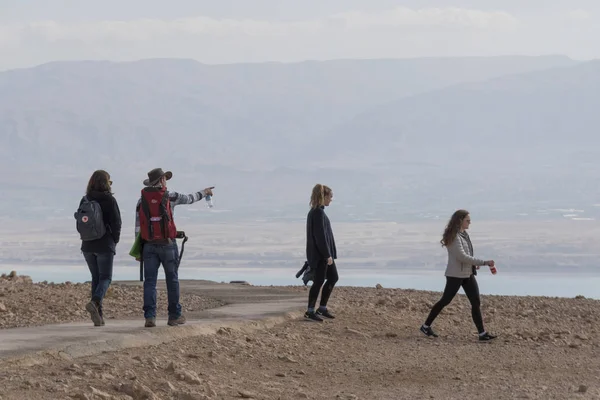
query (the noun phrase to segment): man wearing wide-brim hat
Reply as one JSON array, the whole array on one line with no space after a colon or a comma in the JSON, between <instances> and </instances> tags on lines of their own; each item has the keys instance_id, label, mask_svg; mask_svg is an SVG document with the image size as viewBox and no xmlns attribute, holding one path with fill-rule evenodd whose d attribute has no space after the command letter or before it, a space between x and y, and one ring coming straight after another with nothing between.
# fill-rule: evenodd
<instances>
[{"instance_id":1,"label":"man wearing wide-brim hat","mask_svg":"<svg viewBox=\"0 0 600 400\"><path fill-rule=\"evenodd\" d=\"M148 172L148 178L143 181L144 186L155 186L160 183L160 182L163 177L164 177L166 181L171 179L173 175L171 171L169 171L163 172L162 168L156 168Z\"/></svg>"},{"instance_id":2,"label":"man wearing wide-brim hat","mask_svg":"<svg viewBox=\"0 0 600 400\"><path fill-rule=\"evenodd\" d=\"M168 325L173 326L181 325L186 322L181 310L178 274L179 256L176 240L172 239L144 242L142 258L144 265L144 315L146 320L145 327L156 327L156 288L158 271L162 262L165 273L168 297L168 310L169 314ZM172 213L174 216L174 207L178 205L195 203L208 195L212 196L214 187L209 187L191 194L183 194L172 191L166 191ZM149 189L167 188L167 181L171 179L173 175L171 171L164 172L161 168L155 168L148 172L148 178L143 181L144 186ZM139 212L142 201L141 196L136 207L135 232L137 236L140 231L140 221Z\"/></svg>"}]
</instances>

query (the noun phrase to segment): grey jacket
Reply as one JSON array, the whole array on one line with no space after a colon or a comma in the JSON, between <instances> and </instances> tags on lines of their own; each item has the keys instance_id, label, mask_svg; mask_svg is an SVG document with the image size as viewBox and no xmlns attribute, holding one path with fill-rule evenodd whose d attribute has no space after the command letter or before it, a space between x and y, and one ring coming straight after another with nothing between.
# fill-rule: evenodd
<instances>
[{"instance_id":1,"label":"grey jacket","mask_svg":"<svg viewBox=\"0 0 600 400\"><path fill-rule=\"evenodd\" d=\"M468 278L473 272L472 266L484 266L485 261L474 257L466 239L459 234L458 234L453 242L447 247L448 255L448 261L445 276L449 277Z\"/></svg>"}]
</instances>

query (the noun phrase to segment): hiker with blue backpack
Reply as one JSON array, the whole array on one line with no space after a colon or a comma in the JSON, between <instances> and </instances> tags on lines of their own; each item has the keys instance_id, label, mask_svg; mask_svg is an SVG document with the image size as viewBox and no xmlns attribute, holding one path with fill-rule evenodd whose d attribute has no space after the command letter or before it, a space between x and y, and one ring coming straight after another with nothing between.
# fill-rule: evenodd
<instances>
[{"instance_id":1,"label":"hiker with blue backpack","mask_svg":"<svg viewBox=\"0 0 600 400\"><path fill-rule=\"evenodd\" d=\"M82 242L81 249L91 274L92 279L91 292L91 300L87 303L86 308L95 326L101 326L105 325L102 306L102 302L111 283L113 270L113 262L116 251L116 246L119 242L122 222L118 204L111 190L112 183L109 173L103 170L96 170L89 179L85 196L81 199L78 209L75 213L76 225Z\"/></svg>"}]
</instances>

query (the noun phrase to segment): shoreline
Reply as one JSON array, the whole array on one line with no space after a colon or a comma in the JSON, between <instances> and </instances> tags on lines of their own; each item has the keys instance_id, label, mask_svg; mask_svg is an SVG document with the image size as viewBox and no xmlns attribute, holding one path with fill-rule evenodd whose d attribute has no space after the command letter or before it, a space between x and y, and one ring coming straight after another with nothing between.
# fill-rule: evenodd
<instances>
[{"instance_id":1,"label":"shoreline","mask_svg":"<svg viewBox=\"0 0 600 400\"><path fill-rule=\"evenodd\" d=\"M477 276L480 292L484 296L505 296L559 298L574 298L578 296L600 300L600 276L592 273L555 273L529 272L515 273L499 270L498 275L491 275L487 270L481 270ZM340 271L339 287L371 288L378 284L391 289L414 290L442 293L445 283L444 270L410 270L353 269ZM300 268L258 268L254 267L244 268L199 268L183 267L180 271L180 281L207 281L219 283L228 283L232 281L245 281L254 286L277 287L304 287L301 278L295 278L295 273ZM7 265L0 273L8 273L13 270L19 275L30 276L35 283L52 282L58 284L67 282L80 283L90 282L89 271L82 266L64 268L37 266ZM139 267L119 267L113 275L113 282L127 281L132 282L139 282ZM159 270L159 280L164 279L164 272Z\"/></svg>"},{"instance_id":2,"label":"shoreline","mask_svg":"<svg viewBox=\"0 0 600 400\"><path fill-rule=\"evenodd\" d=\"M584 274L534 273L527 272L518 274L500 272L495 276L482 269L477 276L481 295L488 296L530 297L568 299L582 297L600 301L600 276L589 273ZM412 270L408 271L370 270L359 271L349 270L342 272L337 287L358 288L374 288L378 283L387 289L429 292L441 294L445 284L444 270ZM245 281L256 287L267 287L304 288L301 278L295 278L295 271L289 269L249 268L230 271L225 268L181 268L180 282L197 282L228 283L232 281ZM8 270L0 270L0 274L7 274L13 270L20 276L29 276L35 284L47 283L62 284L69 282L76 284L90 283L89 272L79 267L77 273L71 275L69 271L53 275L55 279L46 279L48 274L39 274L35 272L36 268L21 268L13 264ZM113 276L113 284L126 282L131 283L139 282L139 270L135 267L126 267L127 273L121 271ZM164 280L164 272L160 269L158 280Z\"/></svg>"}]
</instances>

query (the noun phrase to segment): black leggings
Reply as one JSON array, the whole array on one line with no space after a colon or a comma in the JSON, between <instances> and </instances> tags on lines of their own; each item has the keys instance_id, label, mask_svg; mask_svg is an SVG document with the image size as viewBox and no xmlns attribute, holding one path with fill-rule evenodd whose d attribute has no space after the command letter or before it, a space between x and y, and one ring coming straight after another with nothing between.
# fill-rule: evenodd
<instances>
[{"instance_id":1,"label":"black leggings","mask_svg":"<svg viewBox=\"0 0 600 400\"><path fill-rule=\"evenodd\" d=\"M314 308L322 286L323 288L320 302L320 306L326 307L330 296L333 289L338 280L339 279L335 262L331 265L327 265L326 261L324 261L319 263L316 269L314 280L309 293L308 308ZM326 278L327 282L325 283Z\"/></svg>"},{"instance_id":2,"label":"black leggings","mask_svg":"<svg viewBox=\"0 0 600 400\"><path fill-rule=\"evenodd\" d=\"M430 326L445 306L446 307L451 302L462 286L466 295L471 303L472 318L476 326L479 333L484 333L484 329L480 305L480 295L478 285L474 275L472 275L468 278L446 277L447 281L442 297L432 308L430 313L424 325Z\"/></svg>"}]
</instances>

